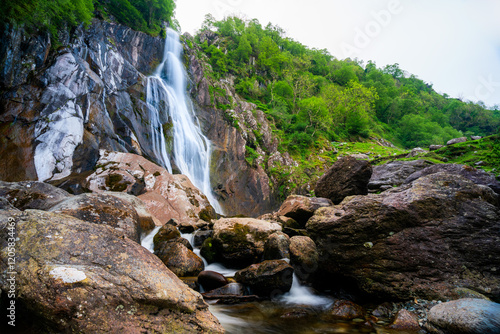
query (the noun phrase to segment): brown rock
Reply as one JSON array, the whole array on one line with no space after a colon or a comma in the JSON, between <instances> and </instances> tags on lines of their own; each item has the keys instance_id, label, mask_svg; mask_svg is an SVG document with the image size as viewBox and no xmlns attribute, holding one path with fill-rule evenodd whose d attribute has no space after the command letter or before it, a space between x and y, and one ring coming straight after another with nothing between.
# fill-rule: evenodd
<instances>
[{"instance_id":1,"label":"brown rock","mask_svg":"<svg viewBox=\"0 0 500 334\"><path fill-rule=\"evenodd\" d=\"M253 263L259 262L263 255L265 242L272 233L282 230L280 224L249 218L224 218L215 221L213 228L213 235L211 239L207 239L204 243L201 250L203 255L211 252L214 256L206 257L208 261L219 261L228 266L240 268Z\"/></svg>"},{"instance_id":2,"label":"brown rock","mask_svg":"<svg viewBox=\"0 0 500 334\"><path fill-rule=\"evenodd\" d=\"M368 161L360 160L347 156L339 158L329 170L322 176L321 176L316 185L315 194L320 197L324 197L330 199L333 203L338 204L347 196L367 194L368 190L367 186L372 174L372 167Z\"/></svg>"},{"instance_id":3,"label":"brown rock","mask_svg":"<svg viewBox=\"0 0 500 334\"><path fill-rule=\"evenodd\" d=\"M15 207L21 210L30 209L48 210L51 207L72 196L67 192L63 190L46 183L34 181L12 182L6 182L0 181L0 196L6 199Z\"/></svg>"},{"instance_id":4,"label":"brown rock","mask_svg":"<svg viewBox=\"0 0 500 334\"><path fill-rule=\"evenodd\" d=\"M460 333L483 334L494 334L500 332L500 304L485 300L466 298L439 304L431 308L428 314L428 321L425 328L432 333Z\"/></svg>"},{"instance_id":5,"label":"brown rock","mask_svg":"<svg viewBox=\"0 0 500 334\"><path fill-rule=\"evenodd\" d=\"M263 255L265 260L277 260L286 258L290 258L289 248L290 242L290 237L282 232L275 232L269 236L269 237L266 241L264 247L264 253Z\"/></svg>"},{"instance_id":6,"label":"brown rock","mask_svg":"<svg viewBox=\"0 0 500 334\"><path fill-rule=\"evenodd\" d=\"M243 284L239 283L229 283L222 286L209 291L204 293L203 292L203 297L212 299L215 298L231 297L238 296L244 296L245 294L245 288Z\"/></svg>"},{"instance_id":7,"label":"brown rock","mask_svg":"<svg viewBox=\"0 0 500 334\"><path fill-rule=\"evenodd\" d=\"M282 294L289 291L292 285L293 269L285 260L269 260L261 263L254 264L235 273L235 278L237 282L247 285L259 296L271 297Z\"/></svg>"},{"instance_id":8,"label":"brown rock","mask_svg":"<svg viewBox=\"0 0 500 334\"><path fill-rule=\"evenodd\" d=\"M133 240L139 243L142 230L141 231L140 221L136 211L129 203L115 196L104 194L83 194L70 197L49 209L52 212L66 214L91 223L108 225L114 228Z\"/></svg>"},{"instance_id":9,"label":"brown rock","mask_svg":"<svg viewBox=\"0 0 500 334\"><path fill-rule=\"evenodd\" d=\"M298 228L303 228L308 220L314 213L318 208L333 205L333 204L329 199L325 198L308 197L304 196L296 195L291 195L284 201L277 213L278 216L284 216L289 217L293 219L300 224L299 225Z\"/></svg>"},{"instance_id":10,"label":"brown rock","mask_svg":"<svg viewBox=\"0 0 500 334\"><path fill-rule=\"evenodd\" d=\"M291 263L299 280L304 281L308 280L316 272L318 268L318 264L319 256L316 246L314 242L311 238L304 236L295 236L290 239L290 253Z\"/></svg>"},{"instance_id":11,"label":"brown rock","mask_svg":"<svg viewBox=\"0 0 500 334\"><path fill-rule=\"evenodd\" d=\"M350 301L346 300L337 300L328 311L329 316L336 319L349 320L357 318L364 318L365 310L360 306Z\"/></svg>"},{"instance_id":12,"label":"brown rock","mask_svg":"<svg viewBox=\"0 0 500 334\"><path fill-rule=\"evenodd\" d=\"M111 175L122 175L122 180L126 178L130 182L123 191L131 192L135 184L141 183L145 184L144 193L138 196L144 203L149 212L163 224L174 218L181 222L196 224L199 219L205 220L215 218L215 212L205 196L183 175L171 175L163 168L135 154L102 151L98 164L99 168L87 178L87 188L95 192L101 192L110 190L110 184L105 184Z\"/></svg>"},{"instance_id":13,"label":"brown rock","mask_svg":"<svg viewBox=\"0 0 500 334\"><path fill-rule=\"evenodd\" d=\"M161 248L154 252L171 271L179 277L198 276L199 273L203 271L204 267L203 260L187 247L183 243L172 241L170 242L162 243Z\"/></svg>"},{"instance_id":14,"label":"brown rock","mask_svg":"<svg viewBox=\"0 0 500 334\"><path fill-rule=\"evenodd\" d=\"M169 224L164 224L153 237L154 251L159 250L164 243L167 242L171 241L171 240L180 238L181 235L177 228L173 225Z\"/></svg>"},{"instance_id":15,"label":"brown rock","mask_svg":"<svg viewBox=\"0 0 500 334\"><path fill-rule=\"evenodd\" d=\"M307 229L319 252L319 267L326 273L320 276L326 281L346 277L356 283L363 292L385 298L400 299L420 298L430 300L456 297L456 287L466 286L491 298L500 298L500 275L495 268L500 268L500 259L490 255L500 253L500 234L498 228L500 210L497 206L498 196L488 187L477 185L458 175L436 173L418 179L408 184L389 190L377 195L355 196L336 206L319 209L308 222Z\"/></svg>"},{"instance_id":16,"label":"brown rock","mask_svg":"<svg viewBox=\"0 0 500 334\"><path fill-rule=\"evenodd\" d=\"M198 282L205 290L206 291L210 291L221 287L224 286L229 283L227 279L221 274L213 271L202 271L198 276Z\"/></svg>"},{"instance_id":17,"label":"brown rock","mask_svg":"<svg viewBox=\"0 0 500 334\"><path fill-rule=\"evenodd\" d=\"M408 311L404 309L399 310L391 324L387 327L391 329L402 330L417 331L421 329L418 320L418 316L413 313Z\"/></svg>"},{"instance_id":18,"label":"brown rock","mask_svg":"<svg viewBox=\"0 0 500 334\"><path fill-rule=\"evenodd\" d=\"M138 244L120 236L112 227L85 222L69 216L35 210L20 212L10 211L0 217L0 227L5 224L7 217L13 217L16 222L17 239L16 284L15 290L17 315L29 319L33 326L32 332L47 332L62 333L71 332L86 333L121 332L135 333L144 332L189 333L222 333L223 329L203 301L200 295L187 287L155 256ZM8 242L7 229L0 229L0 270L7 273ZM2 298L10 285L7 281L8 276L2 275L0 279Z\"/></svg>"}]
</instances>

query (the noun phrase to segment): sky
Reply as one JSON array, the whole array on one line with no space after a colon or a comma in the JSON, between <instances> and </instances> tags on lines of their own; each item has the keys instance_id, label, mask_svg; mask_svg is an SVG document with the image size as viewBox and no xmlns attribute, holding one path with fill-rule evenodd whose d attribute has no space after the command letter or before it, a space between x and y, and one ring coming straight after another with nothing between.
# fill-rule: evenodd
<instances>
[{"instance_id":1,"label":"sky","mask_svg":"<svg viewBox=\"0 0 500 334\"><path fill-rule=\"evenodd\" d=\"M180 24L182 32L188 32L193 35L200 28L206 14L210 12L217 20L232 15L250 19L256 18L264 26L270 22L283 28L287 36L311 48L326 49L337 59L356 58L365 62L372 59L378 67L398 63L402 69L433 85L435 90L466 101L483 102L488 106L500 105L500 0L301 0L176 0L176 18Z\"/></svg>"}]
</instances>

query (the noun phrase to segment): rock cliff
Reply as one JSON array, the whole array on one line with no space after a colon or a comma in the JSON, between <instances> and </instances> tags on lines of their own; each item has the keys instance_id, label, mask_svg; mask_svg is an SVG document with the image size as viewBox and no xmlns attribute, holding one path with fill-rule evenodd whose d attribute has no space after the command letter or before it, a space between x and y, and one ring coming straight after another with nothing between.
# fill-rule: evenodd
<instances>
[{"instance_id":1,"label":"rock cliff","mask_svg":"<svg viewBox=\"0 0 500 334\"><path fill-rule=\"evenodd\" d=\"M139 154L161 165L161 160L153 150L150 116L146 101L148 77L163 58L164 40L152 37L118 24L94 20L88 29L81 28L61 34L60 43L65 46L53 50L48 34L28 35L23 29L5 28L1 36L0 59L0 155L12 157L0 161L0 179L6 181L38 180L51 181L62 179L94 169L99 158L99 149ZM227 215L241 214L257 216L275 207L275 185L266 170L275 166L289 166L295 164L289 156L278 152L278 143L263 112L258 110L254 104L245 102L237 96L231 82L211 80L208 75L211 70L196 48L191 48L185 43L185 55L191 80L190 91L196 106L195 110L203 131L214 145L211 170L212 185ZM172 140L168 130L171 124L169 119L160 119L167 143ZM249 148L255 151L256 159L248 160ZM225 110L220 105L230 105L233 109ZM160 108L168 108L166 100Z\"/></svg>"}]
</instances>

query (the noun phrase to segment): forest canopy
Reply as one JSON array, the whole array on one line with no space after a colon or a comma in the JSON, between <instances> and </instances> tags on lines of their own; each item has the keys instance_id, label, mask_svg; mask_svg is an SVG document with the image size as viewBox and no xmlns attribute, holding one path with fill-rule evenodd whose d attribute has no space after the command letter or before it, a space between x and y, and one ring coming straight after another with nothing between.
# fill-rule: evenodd
<instances>
[{"instance_id":1,"label":"forest canopy","mask_svg":"<svg viewBox=\"0 0 500 334\"><path fill-rule=\"evenodd\" d=\"M67 27L71 28L81 24L88 25L93 17L97 16L106 19L115 18L118 22L128 26L135 30L142 31L155 36L163 32L162 21L172 22L175 6L174 0L20 0L18 1L2 1L0 5L0 20L4 23L23 25L30 30L47 30L57 41L58 31Z\"/></svg>"},{"instance_id":2,"label":"forest canopy","mask_svg":"<svg viewBox=\"0 0 500 334\"><path fill-rule=\"evenodd\" d=\"M483 105L459 100L437 93L430 84L406 72L397 63L380 68L373 62L364 63L357 60L338 60L326 50L311 49L288 37L280 27L270 24L263 26L256 20L247 20L236 17L230 17L218 21L208 14L196 38L201 48L208 57L213 70L211 75L215 80L234 75L236 91L245 98L257 104L273 121L284 148L292 153L306 155L310 153L310 148L324 141L353 140L375 137L384 138L408 148L433 144L443 144L450 139L465 135L488 135L498 132L500 125L500 111L490 110Z\"/></svg>"}]
</instances>

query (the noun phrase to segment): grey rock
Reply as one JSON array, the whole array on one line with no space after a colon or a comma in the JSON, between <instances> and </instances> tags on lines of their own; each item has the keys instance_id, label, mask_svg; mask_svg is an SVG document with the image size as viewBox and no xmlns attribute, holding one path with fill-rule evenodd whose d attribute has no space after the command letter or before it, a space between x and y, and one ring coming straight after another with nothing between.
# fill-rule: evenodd
<instances>
[{"instance_id":1,"label":"grey rock","mask_svg":"<svg viewBox=\"0 0 500 334\"><path fill-rule=\"evenodd\" d=\"M479 334L495 334L500 333L500 304L481 299L476 299L466 298L439 304L431 308L428 314L428 323L426 327L431 333L456 333Z\"/></svg>"},{"instance_id":2,"label":"grey rock","mask_svg":"<svg viewBox=\"0 0 500 334\"><path fill-rule=\"evenodd\" d=\"M401 185L410 175L433 164L431 162L424 160L416 160L414 161L397 161L385 163L385 164L373 167L373 174L372 174L368 184L368 189L372 192L389 189L393 187Z\"/></svg>"},{"instance_id":3,"label":"grey rock","mask_svg":"<svg viewBox=\"0 0 500 334\"><path fill-rule=\"evenodd\" d=\"M445 144L449 146L450 145L456 144L458 143L462 143L467 141L467 137L462 137L458 138L455 138L450 140Z\"/></svg>"}]
</instances>

